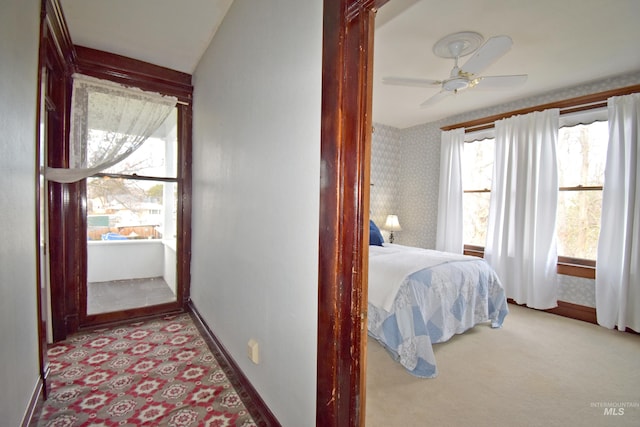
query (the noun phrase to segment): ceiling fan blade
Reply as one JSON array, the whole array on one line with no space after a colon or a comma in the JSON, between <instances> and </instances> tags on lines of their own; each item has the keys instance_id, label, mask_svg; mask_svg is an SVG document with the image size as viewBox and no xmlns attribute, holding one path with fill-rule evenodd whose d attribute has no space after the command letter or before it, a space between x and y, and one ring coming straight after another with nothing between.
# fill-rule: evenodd
<instances>
[{"instance_id":1,"label":"ceiling fan blade","mask_svg":"<svg viewBox=\"0 0 640 427\"><path fill-rule=\"evenodd\" d=\"M428 88L441 85L443 81L428 79L413 78L391 77L383 77L382 82L385 84L405 86L414 87L426 87Z\"/></svg>"},{"instance_id":2,"label":"ceiling fan blade","mask_svg":"<svg viewBox=\"0 0 640 427\"><path fill-rule=\"evenodd\" d=\"M471 73L475 75L480 73L499 58L508 52L513 44L512 39L508 36L503 35L489 38L486 43L477 50L467 61L461 68L463 72Z\"/></svg>"},{"instance_id":3,"label":"ceiling fan blade","mask_svg":"<svg viewBox=\"0 0 640 427\"><path fill-rule=\"evenodd\" d=\"M424 108L434 104L443 99L449 96L453 93L452 91L442 90L431 97L425 101L421 104L420 105L421 108Z\"/></svg>"},{"instance_id":4,"label":"ceiling fan blade","mask_svg":"<svg viewBox=\"0 0 640 427\"><path fill-rule=\"evenodd\" d=\"M528 77L525 73L522 75L513 75L491 76L480 77L478 83L472 87L474 88L483 89L493 89L512 88L521 85L525 83Z\"/></svg>"}]
</instances>

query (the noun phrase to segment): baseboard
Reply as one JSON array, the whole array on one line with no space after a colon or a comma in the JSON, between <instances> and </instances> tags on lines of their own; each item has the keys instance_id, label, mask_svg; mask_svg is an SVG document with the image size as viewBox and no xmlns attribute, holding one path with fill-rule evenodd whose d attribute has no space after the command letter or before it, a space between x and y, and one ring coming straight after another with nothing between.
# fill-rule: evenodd
<instances>
[{"instance_id":1,"label":"baseboard","mask_svg":"<svg viewBox=\"0 0 640 427\"><path fill-rule=\"evenodd\" d=\"M203 336L213 354L220 364L226 375L247 408L257 426L264 427L279 427L281 425L243 373L237 364L215 335L211 330L194 305L192 301L187 302L188 310L192 316L198 329Z\"/></svg>"},{"instance_id":2,"label":"baseboard","mask_svg":"<svg viewBox=\"0 0 640 427\"><path fill-rule=\"evenodd\" d=\"M551 309L543 310L543 311L562 316L595 324L597 324L596 309L592 307L584 306L563 301L557 301L557 307ZM525 306L527 304L519 304L509 297L508 302L516 305Z\"/></svg>"},{"instance_id":3,"label":"baseboard","mask_svg":"<svg viewBox=\"0 0 640 427\"><path fill-rule=\"evenodd\" d=\"M44 383L42 378L38 378L38 380L36 384L21 424L21 427L27 427L31 425L35 425L35 421L34 416L37 415L37 410L41 405L43 401L43 387Z\"/></svg>"},{"instance_id":4,"label":"baseboard","mask_svg":"<svg viewBox=\"0 0 640 427\"><path fill-rule=\"evenodd\" d=\"M565 317L583 321L598 325L597 319L596 308L575 304L563 301L557 301L557 307L552 309L540 310ZM519 304L509 297L506 302L516 305L527 307L527 304ZM640 335L640 333L628 327L626 327L624 332Z\"/></svg>"},{"instance_id":5,"label":"baseboard","mask_svg":"<svg viewBox=\"0 0 640 427\"><path fill-rule=\"evenodd\" d=\"M545 311L562 316L584 321L594 324L597 324L596 308L585 306L562 301L557 301L558 306L556 308L545 310Z\"/></svg>"}]
</instances>

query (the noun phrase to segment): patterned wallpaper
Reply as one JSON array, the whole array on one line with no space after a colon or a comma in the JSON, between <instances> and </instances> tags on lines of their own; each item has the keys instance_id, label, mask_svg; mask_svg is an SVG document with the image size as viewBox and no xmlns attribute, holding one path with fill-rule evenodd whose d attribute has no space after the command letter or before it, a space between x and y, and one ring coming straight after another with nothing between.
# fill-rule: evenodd
<instances>
[{"instance_id":1,"label":"patterned wallpaper","mask_svg":"<svg viewBox=\"0 0 640 427\"><path fill-rule=\"evenodd\" d=\"M397 243L426 248L434 248L436 239L440 149L440 128L444 126L520 109L632 85L640 84L640 72L605 79L512 102L447 118L442 120L404 129L400 129L376 123L372 139L371 182L371 200L372 218L381 226L388 213L397 213L403 230L395 234ZM595 307L595 280L559 275L559 300L587 306Z\"/></svg>"},{"instance_id":2,"label":"patterned wallpaper","mask_svg":"<svg viewBox=\"0 0 640 427\"><path fill-rule=\"evenodd\" d=\"M401 131L393 127L382 125L375 125L372 137L371 181L370 198L371 219L381 228L384 224L388 214L398 214L401 227L405 226L401 215L397 210L400 205L400 197L398 193L399 183L399 174L401 158ZM394 236L396 244L400 242L399 235L404 232L396 232ZM381 229L384 239L388 241L388 233Z\"/></svg>"},{"instance_id":3,"label":"patterned wallpaper","mask_svg":"<svg viewBox=\"0 0 640 427\"><path fill-rule=\"evenodd\" d=\"M558 298L559 300L589 307L595 307L595 280L582 278L573 276L562 275L558 275L558 280L559 292Z\"/></svg>"},{"instance_id":4,"label":"patterned wallpaper","mask_svg":"<svg viewBox=\"0 0 640 427\"><path fill-rule=\"evenodd\" d=\"M372 138L371 179L371 218L380 226L388 213L396 213L403 230L395 233L395 243L426 248L433 248L435 244L437 219L438 185L439 179L440 125L433 123L405 129L400 129L380 124L375 124Z\"/></svg>"},{"instance_id":5,"label":"patterned wallpaper","mask_svg":"<svg viewBox=\"0 0 640 427\"><path fill-rule=\"evenodd\" d=\"M435 248L437 219L440 152L440 131L437 126L425 125L407 129L403 132L402 155L403 163L400 171L402 187L398 190L401 197L399 212L400 217L406 226L406 231L402 231L402 244L426 248Z\"/></svg>"}]
</instances>

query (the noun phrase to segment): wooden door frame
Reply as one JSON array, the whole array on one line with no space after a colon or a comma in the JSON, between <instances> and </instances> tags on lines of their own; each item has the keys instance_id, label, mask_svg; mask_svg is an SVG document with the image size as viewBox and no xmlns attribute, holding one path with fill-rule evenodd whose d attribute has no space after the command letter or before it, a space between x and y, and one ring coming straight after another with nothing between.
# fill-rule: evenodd
<instances>
[{"instance_id":1,"label":"wooden door frame","mask_svg":"<svg viewBox=\"0 0 640 427\"><path fill-rule=\"evenodd\" d=\"M324 0L321 148L320 231L319 243L318 344L317 371L316 426L364 426L365 417L367 313L368 229L371 130L373 42L375 11L389 0Z\"/></svg>"},{"instance_id":2,"label":"wooden door frame","mask_svg":"<svg viewBox=\"0 0 640 427\"><path fill-rule=\"evenodd\" d=\"M45 144L49 147L56 144L61 146L58 151L47 150L47 165L57 167L67 167L69 158L65 157L69 118L66 108L70 98L70 78L75 60L75 53L59 1L55 0L41 0L41 24L38 85L45 84L43 97L46 126L46 139ZM70 296L64 287L65 279L70 273L75 256L74 247L59 245L54 251L49 243L47 250L49 258L48 264L55 267L50 270L49 293L59 295L56 299L51 299L49 310L51 315L51 324L54 341L66 338L67 323L73 323L75 319L66 312L67 301ZM73 201L68 198L68 191L62 184L50 183L45 185L48 210L48 242L60 242L67 231L62 225L68 209ZM39 324L45 323L47 309L39 313ZM39 222L36 226L36 235L42 232ZM44 66L48 70L44 77L41 70ZM38 276L42 277L46 273L38 271ZM37 269L41 270L41 264L39 259ZM40 170L36 173L39 180ZM46 82L41 81L45 76Z\"/></svg>"}]
</instances>

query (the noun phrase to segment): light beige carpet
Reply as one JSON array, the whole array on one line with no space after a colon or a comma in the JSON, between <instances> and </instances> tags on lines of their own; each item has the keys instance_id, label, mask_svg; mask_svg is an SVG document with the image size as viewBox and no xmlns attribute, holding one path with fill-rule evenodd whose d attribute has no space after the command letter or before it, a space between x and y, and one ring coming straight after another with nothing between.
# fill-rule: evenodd
<instances>
[{"instance_id":1,"label":"light beige carpet","mask_svg":"<svg viewBox=\"0 0 640 427\"><path fill-rule=\"evenodd\" d=\"M434 345L439 376L430 380L413 377L371 338L368 344L366 418L367 427L455 426L471 427L498 426L561 426L565 427L616 426L640 426L640 336L606 329L600 326L509 304L510 313L506 318L502 329L492 329L487 325L479 325L464 334L453 337L449 342Z\"/></svg>"}]
</instances>

